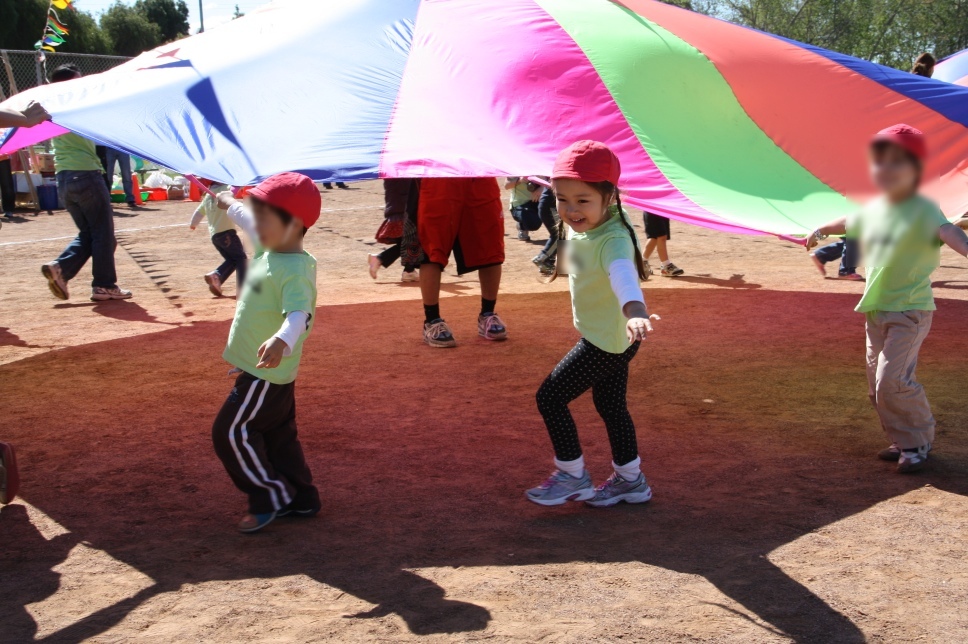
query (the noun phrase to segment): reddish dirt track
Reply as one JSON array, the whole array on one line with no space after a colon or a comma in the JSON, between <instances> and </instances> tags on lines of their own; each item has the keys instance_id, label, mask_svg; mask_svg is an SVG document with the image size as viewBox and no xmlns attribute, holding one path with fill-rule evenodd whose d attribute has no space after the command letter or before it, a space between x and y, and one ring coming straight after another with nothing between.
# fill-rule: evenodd
<instances>
[{"instance_id":1,"label":"reddish dirt track","mask_svg":"<svg viewBox=\"0 0 968 644\"><path fill-rule=\"evenodd\" d=\"M326 213L306 244L319 260L320 308L296 386L301 437L324 498L324 512L314 521L281 520L256 536L239 535L232 528L245 507L211 450L210 423L232 385L220 356L235 300L211 298L200 278L218 259L204 232L186 230L191 205L169 203L117 219L119 280L136 293L133 302L89 303L82 273L67 304L49 297L38 266L56 255L74 230L66 214L24 216L0 230L0 437L19 447L24 498L0 511L0 642L392 641L653 642L968 642L968 544L968 413L963 382L968 351L968 263L946 249L938 279L939 310L919 370L940 423L937 449L930 472L905 478L872 456L885 443L865 395L862 317L852 311L861 286L820 278L801 249L767 238L740 237L674 226L673 257L690 275L679 280L655 278L645 286L649 304L663 319L633 364L629 398L655 499L646 506L594 510L575 504L549 510L526 503L521 493L549 472L552 454L532 397L543 377L575 341L564 282L540 285L528 260L538 247L509 239L505 286L498 306L512 333L508 343L488 344L474 334L478 292L473 278L448 277L442 307L461 344L455 351L431 350L420 343L418 289L395 283L396 267L374 284L365 273L365 259L381 216L379 185L363 184L359 190L324 194ZM595 480L608 475L609 445L589 398L572 405Z\"/></svg>"}]
</instances>

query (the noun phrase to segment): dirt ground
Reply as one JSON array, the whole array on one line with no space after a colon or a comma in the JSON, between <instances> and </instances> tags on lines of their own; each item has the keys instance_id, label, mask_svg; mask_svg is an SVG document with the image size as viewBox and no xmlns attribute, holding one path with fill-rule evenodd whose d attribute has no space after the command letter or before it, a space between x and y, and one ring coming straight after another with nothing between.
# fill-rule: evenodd
<instances>
[{"instance_id":1,"label":"dirt ground","mask_svg":"<svg viewBox=\"0 0 968 644\"><path fill-rule=\"evenodd\" d=\"M187 230L192 204L168 203L117 213L119 279L136 294L132 302L89 303L88 271L75 278L68 303L52 299L38 268L59 252L75 231L66 213L19 216L0 230L0 435L19 447L24 498L0 510L0 642L458 642L968 642L968 417L964 387L968 350L968 263L946 249L936 282L939 310L919 368L940 425L931 471L902 477L873 455L885 442L865 396L862 317L852 311L862 285L821 279L800 248L769 238L740 237L674 224L673 257L689 273L678 280L655 278L644 287L652 309L664 318L633 364L629 396L655 498L649 505L596 510L576 504L550 510L526 503L521 492L551 471L551 450L532 397L543 377L575 341L565 283L540 284L529 260L539 246L509 239L500 310L511 331L507 343L489 345L475 336L478 288L473 277L447 276L442 308L461 344L453 351L432 350L421 345L418 288L398 283L397 267L371 282L364 265L381 215L380 186L366 183L354 190L326 192L320 228L307 235L307 247L319 260L319 322L307 346L298 386L300 433L325 501L317 520L281 520L253 537L234 532L245 505L210 448L210 423L232 385L220 358L235 300L211 297L200 277L218 263L205 231ZM589 398L573 404L592 474L599 481L610 471L607 439Z\"/></svg>"}]
</instances>

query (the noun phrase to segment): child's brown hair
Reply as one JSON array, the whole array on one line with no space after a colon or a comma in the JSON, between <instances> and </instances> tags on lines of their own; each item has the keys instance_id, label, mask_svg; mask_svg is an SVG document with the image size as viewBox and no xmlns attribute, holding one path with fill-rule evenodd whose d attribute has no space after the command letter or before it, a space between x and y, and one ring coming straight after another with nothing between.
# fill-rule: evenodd
<instances>
[{"instance_id":1,"label":"child's brown hair","mask_svg":"<svg viewBox=\"0 0 968 644\"><path fill-rule=\"evenodd\" d=\"M608 181L587 183L600 194L604 203L609 203L612 197L614 196L619 217L626 228L631 238L634 250L634 260L639 278L644 281L649 279L649 274L645 268L645 263L639 245L637 235L625 215L621 202L620 194L616 186ZM557 236L559 240L564 240L564 224L560 217L557 226ZM557 277L558 257L556 254L555 271L551 278L551 282ZM559 245L559 255L562 249Z\"/></svg>"},{"instance_id":2,"label":"child's brown hair","mask_svg":"<svg viewBox=\"0 0 968 644\"><path fill-rule=\"evenodd\" d=\"M924 77L932 77L936 63L936 59L931 53L925 52L920 55L916 60L911 72L912 73Z\"/></svg>"}]
</instances>

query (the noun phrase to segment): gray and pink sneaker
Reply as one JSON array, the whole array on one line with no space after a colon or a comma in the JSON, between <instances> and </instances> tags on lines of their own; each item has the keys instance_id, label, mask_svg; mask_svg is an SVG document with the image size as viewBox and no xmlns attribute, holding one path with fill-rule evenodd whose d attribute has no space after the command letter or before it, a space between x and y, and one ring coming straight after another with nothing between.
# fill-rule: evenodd
<instances>
[{"instance_id":1,"label":"gray and pink sneaker","mask_svg":"<svg viewBox=\"0 0 968 644\"><path fill-rule=\"evenodd\" d=\"M586 504L593 507L610 507L622 502L635 504L648 502L652 497L652 491L642 472L634 481L627 481L615 471L612 476L603 484L596 488L594 496L590 499L586 500Z\"/></svg>"}]
</instances>

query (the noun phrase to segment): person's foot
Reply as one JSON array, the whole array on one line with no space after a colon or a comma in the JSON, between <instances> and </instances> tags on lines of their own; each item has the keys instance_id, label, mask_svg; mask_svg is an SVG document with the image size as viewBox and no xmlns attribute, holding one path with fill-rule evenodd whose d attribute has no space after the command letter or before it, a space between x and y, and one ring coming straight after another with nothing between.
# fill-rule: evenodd
<instances>
[{"instance_id":1,"label":"person's foot","mask_svg":"<svg viewBox=\"0 0 968 644\"><path fill-rule=\"evenodd\" d=\"M349 188L345 183L341 182L336 182L335 186L339 189L348 190Z\"/></svg>"},{"instance_id":2,"label":"person's foot","mask_svg":"<svg viewBox=\"0 0 968 644\"><path fill-rule=\"evenodd\" d=\"M643 266L647 281L650 276L654 275L654 271L652 267L647 259L643 259Z\"/></svg>"},{"instance_id":3,"label":"person's foot","mask_svg":"<svg viewBox=\"0 0 968 644\"><path fill-rule=\"evenodd\" d=\"M554 258L554 254L546 251L542 249L532 260L533 263L540 266L550 260L553 262Z\"/></svg>"},{"instance_id":4,"label":"person's foot","mask_svg":"<svg viewBox=\"0 0 968 644\"><path fill-rule=\"evenodd\" d=\"M554 274L556 270L556 268L554 259L549 259L544 262L537 264L539 271L542 276L550 276Z\"/></svg>"},{"instance_id":5,"label":"person's foot","mask_svg":"<svg viewBox=\"0 0 968 644\"><path fill-rule=\"evenodd\" d=\"M217 272L214 271L205 275L203 278L207 285L211 293L217 297L221 297L223 295L221 278Z\"/></svg>"},{"instance_id":6,"label":"person's foot","mask_svg":"<svg viewBox=\"0 0 968 644\"><path fill-rule=\"evenodd\" d=\"M116 286L111 288L101 287L93 287L91 297L92 301L123 300L132 298L132 293L133 292L121 289Z\"/></svg>"},{"instance_id":7,"label":"person's foot","mask_svg":"<svg viewBox=\"0 0 968 644\"><path fill-rule=\"evenodd\" d=\"M3 216L7 219L12 219L14 215L15 214L11 211L5 211Z\"/></svg>"},{"instance_id":8,"label":"person's foot","mask_svg":"<svg viewBox=\"0 0 968 644\"><path fill-rule=\"evenodd\" d=\"M586 500L586 504L593 507L610 507L622 502L633 504L648 502L652 497L652 491L642 473L633 481L627 481L615 471L604 484L596 488L594 496L590 499Z\"/></svg>"},{"instance_id":9,"label":"person's foot","mask_svg":"<svg viewBox=\"0 0 968 644\"><path fill-rule=\"evenodd\" d=\"M326 190L331 190L333 187L331 183L329 182L325 182L322 184Z\"/></svg>"},{"instance_id":10,"label":"person's foot","mask_svg":"<svg viewBox=\"0 0 968 644\"><path fill-rule=\"evenodd\" d=\"M478 328L479 336L491 341L499 341L507 339L507 329L503 322L496 313L487 313L479 316L478 323Z\"/></svg>"},{"instance_id":11,"label":"person's foot","mask_svg":"<svg viewBox=\"0 0 968 644\"><path fill-rule=\"evenodd\" d=\"M59 299L66 300L70 297L66 281L63 277L61 269L58 263L55 261L43 265L41 269L44 276L47 279L49 288L52 294Z\"/></svg>"},{"instance_id":12,"label":"person's foot","mask_svg":"<svg viewBox=\"0 0 968 644\"><path fill-rule=\"evenodd\" d=\"M926 467L928 456L931 447L930 444L914 449L902 449L899 456L897 468L897 473L913 473L921 471Z\"/></svg>"},{"instance_id":13,"label":"person's foot","mask_svg":"<svg viewBox=\"0 0 968 644\"><path fill-rule=\"evenodd\" d=\"M855 272L850 273L838 273L837 279L851 281L855 281L864 282L866 278Z\"/></svg>"},{"instance_id":14,"label":"person's foot","mask_svg":"<svg viewBox=\"0 0 968 644\"><path fill-rule=\"evenodd\" d=\"M824 262L823 262L817 257L815 253L810 253L809 256L821 275L824 276L827 274Z\"/></svg>"},{"instance_id":15,"label":"person's foot","mask_svg":"<svg viewBox=\"0 0 968 644\"><path fill-rule=\"evenodd\" d=\"M276 518L290 517L297 518L310 518L315 516L321 511L321 504L317 503L310 507L302 508L295 506L295 504L291 503L280 510L276 513Z\"/></svg>"},{"instance_id":16,"label":"person's foot","mask_svg":"<svg viewBox=\"0 0 968 644\"><path fill-rule=\"evenodd\" d=\"M268 513L260 514L254 514L250 513L245 515L238 524L238 531L245 533L253 533L259 531L273 521L277 517L277 513L273 511Z\"/></svg>"},{"instance_id":17,"label":"person's foot","mask_svg":"<svg viewBox=\"0 0 968 644\"><path fill-rule=\"evenodd\" d=\"M952 222L957 226L968 231L968 214L964 214L958 219Z\"/></svg>"},{"instance_id":18,"label":"person's foot","mask_svg":"<svg viewBox=\"0 0 968 644\"><path fill-rule=\"evenodd\" d=\"M128 207L133 209L138 207L138 204L134 201L130 201L126 202L126 204Z\"/></svg>"},{"instance_id":19,"label":"person's foot","mask_svg":"<svg viewBox=\"0 0 968 644\"><path fill-rule=\"evenodd\" d=\"M375 280L377 279L379 269L382 268L382 263L379 257L375 254L368 254L368 269L370 277Z\"/></svg>"},{"instance_id":20,"label":"person's foot","mask_svg":"<svg viewBox=\"0 0 968 644\"><path fill-rule=\"evenodd\" d=\"M684 270L678 267L670 262L662 267L660 273L662 276L669 277L676 277L680 276L684 274Z\"/></svg>"},{"instance_id":21,"label":"person's foot","mask_svg":"<svg viewBox=\"0 0 968 644\"><path fill-rule=\"evenodd\" d=\"M419 282L419 271L415 269L411 271L403 270L401 277L401 282L406 283Z\"/></svg>"},{"instance_id":22,"label":"person's foot","mask_svg":"<svg viewBox=\"0 0 968 644\"><path fill-rule=\"evenodd\" d=\"M586 470L581 477L575 477L561 470L555 470L547 479L538 486L527 490L525 494L528 500L541 506L554 506L561 505L569 501L581 501L590 499L596 495L590 476Z\"/></svg>"},{"instance_id":23,"label":"person's foot","mask_svg":"<svg viewBox=\"0 0 968 644\"><path fill-rule=\"evenodd\" d=\"M439 318L430 322L425 322L423 330L423 339L425 343L432 347L441 348L449 348L456 347L456 341L447 323L443 319Z\"/></svg>"},{"instance_id":24,"label":"person's foot","mask_svg":"<svg viewBox=\"0 0 968 644\"><path fill-rule=\"evenodd\" d=\"M530 236L528 232L523 230L519 230L517 234L517 239L520 241L530 242L531 240Z\"/></svg>"},{"instance_id":25,"label":"person's foot","mask_svg":"<svg viewBox=\"0 0 968 644\"><path fill-rule=\"evenodd\" d=\"M885 461L896 462L900 459L902 450L896 443L892 443L889 447L885 448L878 453L878 458ZM932 451L932 444L927 444L927 452Z\"/></svg>"}]
</instances>

